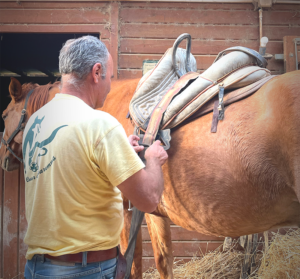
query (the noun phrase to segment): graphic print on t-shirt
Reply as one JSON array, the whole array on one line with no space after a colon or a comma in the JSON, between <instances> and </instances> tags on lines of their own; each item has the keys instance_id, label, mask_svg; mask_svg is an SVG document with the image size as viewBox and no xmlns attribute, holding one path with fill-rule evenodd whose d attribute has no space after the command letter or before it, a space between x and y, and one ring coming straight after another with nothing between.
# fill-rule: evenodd
<instances>
[{"instance_id":1,"label":"graphic print on t-shirt","mask_svg":"<svg viewBox=\"0 0 300 279\"><path fill-rule=\"evenodd\" d=\"M28 169L35 173L38 172L37 176L44 171L48 169L47 165L51 165L56 158L54 156L48 164L41 170L38 161L41 157L46 155L49 150L45 147L53 141L58 131L62 128L69 125L63 125L55 129L48 138L44 139L41 141L37 141L37 136L44 135L41 133L42 127L42 123L45 117L39 118L37 115L34 122L29 129L25 137L23 145L23 150L24 166L25 174ZM30 181L38 177L31 177L33 178L26 177L26 181ZM33 157L36 152L38 152L38 154L35 161L33 161Z\"/></svg>"}]
</instances>

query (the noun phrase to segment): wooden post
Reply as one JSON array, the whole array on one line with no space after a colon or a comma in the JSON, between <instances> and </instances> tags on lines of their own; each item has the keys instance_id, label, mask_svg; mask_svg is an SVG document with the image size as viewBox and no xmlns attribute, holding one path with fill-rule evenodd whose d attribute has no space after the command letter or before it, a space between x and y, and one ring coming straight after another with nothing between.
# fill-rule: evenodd
<instances>
[{"instance_id":1,"label":"wooden post","mask_svg":"<svg viewBox=\"0 0 300 279\"><path fill-rule=\"evenodd\" d=\"M119 3L117 2L113 2L109 5L111 5L110 20L110 53L112 57L114 70L113 69L114 79L118 79L118 59L119 39Z\"/></svg>"},{"instance_id":2,"label":"wooden post","mask_svg":"<svg viewBox=\"0 0 300 279\"><path fill-rule=\"evenodd\" d=\"M295 44L294 39L299 38L300 38L300 36L284 36L283 38L284 58L284 71L286 72L295 71L296 69L296 62L299 64L300 58L300 45L297 46L297 56L296 53L295 48ZM296 61L296 57L298 58L298 61Z\"/></svg>"},{"instance_id":3,"label":"wooden post","mask_svg":"<svg viewBox=\"0 0 300 279\"><path fill-rule=\"evenodd\" d=\"M251 262L250 274L251 274L255 271L256 267L256 257L257 253L258 239L258 234L254 234L253 237L252 249Z\"/></svg>"},{"instance_id":4,"label":"wooden post","mask_svg":"<svg viewBox=\"0 0 300 279\"><path fill-rule=\"evenodd\" d=\"M252 235L248 235L247 238L247 245L246 247L244 260L241 271L240 279L247 279L249 275L248 272L248 271L250 267L251 256L252 248L252 240L253 236Z\"/></svg>"},{"instance_id":5,"label":"wooden post","mask_svg":"<svg viewBox=\"0 0 300 279\"><path fill-rule=\"evenodd\" d=\"M223 250L224 252L229 250L231 248L232 242L232 238L230 237L226 237L223 244Z\"/></svg>"},{"instance_id":6,"label":"wooden post","mask_svg":"<svg viewBox=\"0 0 300 279\"><path fill-rule=\"evenodd\" d=\"M268 235L268 231L266 231L263 233L264 237L264 241L265 245L264 250L265 250L265 254L267 254L269 248Z\"/></svg>"}]
</instances>

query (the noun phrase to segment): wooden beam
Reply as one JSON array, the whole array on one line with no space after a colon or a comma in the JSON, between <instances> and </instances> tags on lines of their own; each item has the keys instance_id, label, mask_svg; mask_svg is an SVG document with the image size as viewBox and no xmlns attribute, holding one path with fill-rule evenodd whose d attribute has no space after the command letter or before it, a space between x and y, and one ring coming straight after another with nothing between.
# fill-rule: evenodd
<instances>
[{"instance_id":1,"label":"wooden beam","mask_svg":"<svg viewBox=\"0 0 300 279\"><path fill-rule=\"evenodd\" d=\"M34 69L23 69L22 71L26 76L31 77L47 77L49 76L44 73L38 70Z\"/></svg>"},{"instance_id":2,"label":"wooden beam","mask_svg":"<svg viewBox=\"0 0 300 279\"><path fill-rule=\"evenodd\" d=\"M189 2L202 3L224 3L225 1L223 0L189 0ZM65 2L111 2L115 0L108 1L102 0L101 0L63 0ZM300 4L300 0L277 0L276 3L281 4L279 3L286 4ZM253 3L253 0L226 0L226 4L227 3ZM149 0L120 0L117 2L150 2ZM181 0L165 0L162 2L184 2ZM0 0L3 2L14 2L17 0L11 1L13 0ZM20 2L32 2L32 0L20 0ZM48 2L62 2L62 0L61 0L52 0ZM46 0L36 0L33 2L43 2ZM161 0L151 0L151 2L157 2L161 2Z\"/></svg>"},{"instance_id":3,"label":"wooden beam","mask_svg":"<svg viewBox=\"0 0 300 279\"><path fill-rule=\"evenodd\" d=\"M58 69L50 69L52 70L48 70L53 76L57 77L61 77L61 75Z\"/></svg>"},{"instance_id":4,"label":"wooden beam","mask_svg":"<svg viewBox=\"0 0 300 279\"><path fill-rule=\"evenodd\" d=\"M113 74L115 79L118 79L118 64L119 56L118 58L119 44L119 3L117 2L112 2L111 4L110 23L109 27L110 37L110 53L112 57L113 61L113 68L114 66Z\"/></svg>"},{"instance_id":5,"label":"wooden beam","mask_svg":"<svg viewBox=\"0 0 300 279\"><path fill-rule=\"evenodd\" d=\"M9 24L1 25L0 23L0 32L7 33L101 33L101 39L105 39L109 38L109 33L104 24Z\"/></svg>"},{"instance_id":6,"label":"wooden beam","mask_svg":"<svg viewBox=\"0 0 300 279\"><path fill-rule=\"evenodd\" d=\"M0 76L3 77L19 77L21 76L17 74L8 70L4 69L0 69Z\"/></svg>"}]
</instances>

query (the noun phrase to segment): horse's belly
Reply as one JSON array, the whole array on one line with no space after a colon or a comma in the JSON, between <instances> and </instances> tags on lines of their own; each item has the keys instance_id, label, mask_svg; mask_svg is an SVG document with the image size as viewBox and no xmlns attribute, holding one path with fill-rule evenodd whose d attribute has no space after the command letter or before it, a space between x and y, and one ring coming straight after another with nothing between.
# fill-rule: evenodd
<instances>
[{"instance_id":1,"label":"horse's belly","mask_svg":"<svg viewBox=\"0 0 300 279\"><path fill-rule=\"evenodd\" d=\"M206 193L185 191L184 196L175 191L164 195L163 201L164 207L170 219L176 224L189 230L197 231L203 234L221 236L229 236L233 237L265 231L274 228L299 226L300 222L300 206L297 201L291 202L293 198L292 193L287 194L280 199L273 203L267 204L254 196L252 201L250 200L247 201L244 195L237 193L234 195L230 192L219 193L214 195L213 191Z\"/></svg>"}]
</instances>

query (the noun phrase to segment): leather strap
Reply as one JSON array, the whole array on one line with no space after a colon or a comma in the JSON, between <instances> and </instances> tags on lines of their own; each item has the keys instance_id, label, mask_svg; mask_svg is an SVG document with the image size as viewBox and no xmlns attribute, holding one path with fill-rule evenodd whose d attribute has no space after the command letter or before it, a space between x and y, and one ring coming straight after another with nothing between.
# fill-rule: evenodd
<instances>
[{"instance_id":1,"label":"leather strap","mask_svg":"<svg viewBox=\"0 0 300 279\"><path fill-rule=\"evenodd\" d=\"M92 263L96 262L105 261L117 257L117 247L114 247L114 248L106 250L94 251L88 251L87 254L87 263ZM46 258L57 261L66 262L78 263L82 263L83 254L81 251L80 253L74 254L69 254L58 256L53 256L46 254L43 256Z\"/></svg>"},{"instance_id":2,"label":"leather strap","mask_svg":"<svg viewBox=\"0 0 300 279\"><path fill-rule=\"evenodd\" d=\"M18 125L14 132L12 134L6 142L2 136L1 140L1 144L2 142L6 147L9 152L17 159L21 162L19 163L23 163L23 162L22 158L18 157L9 146L10 143L17 134L23 129L22 126L25 120L27 105L29 98L34 91L34 89L32 89L27 95L25 101L24 107L21 113L21 117Z\"/></svg>"},{"instance_id":3,"label":"leather strap","mask_svg":"<svg viewBox=\"0 0 300 279\"><path fill-rule=\"evenodd\" d=\"M116 272L115 279L123 279L125 277L126 269L126 260L125 258L121 253L119 249L119 253L117 263L117 267Z\"/></svg>"},{"instance_id":4,"label":"leather strap","mask_svg":"<svg viewBox=\"0 0 300 279\"><path fill-rule=\"evenodd\" d=\"M190 81L194 80L199 77L199 74L194 72L189 72L181 77L172 87L157 105L152 113L143 141L143 143L149 146L152 144L155 138L158 131L159 127L163 114L167 108L174 96L175 96L184 88L188 85Z\"/></svg>"},{"instance_id":5,"label":"leather strap","mask_svg":"<svg viewBox=\"0 0 300 279\"><path fill-rule=\"evenodd\" d=\"M141 211L136 208L133 208L133 214L131 222L130 233L128 245L126 252L125 252L124 256L127 262L127 267L125 277L125 279L129 279L130 277L132 265L134 257L134 253L136 245L137 237L139 231L143 220L144 216L145 213Z\"/></svg>"}]
</instances>

